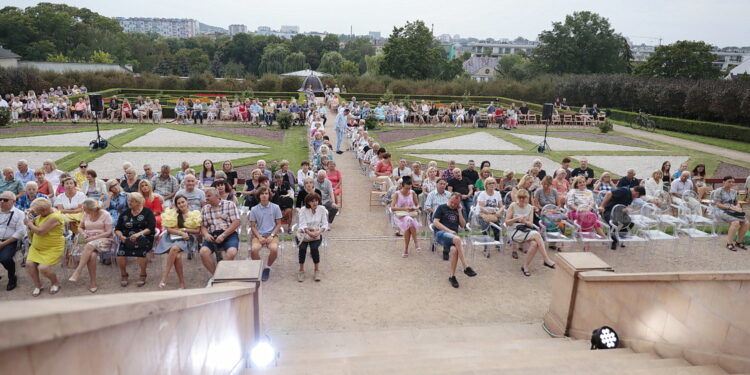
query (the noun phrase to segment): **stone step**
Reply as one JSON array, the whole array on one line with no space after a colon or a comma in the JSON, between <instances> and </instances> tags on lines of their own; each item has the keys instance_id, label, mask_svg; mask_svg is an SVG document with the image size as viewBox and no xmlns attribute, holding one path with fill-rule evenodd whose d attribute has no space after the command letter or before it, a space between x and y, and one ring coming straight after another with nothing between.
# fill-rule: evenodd
<instances>
[{"instance_id":1,"label":"stone step","mask_svg":"<svg viewBox=\"0 0 750 375\"><path fill-rule=\"evenodd\" d=\"M669 368L669 375L725 375L729 374L718 366L689 366L685 367ZM616 371L607 373L613 375L662 375L665 373L664 369L641 369L637 370L626 370Z\"/></svg>"},{"instance_id":2,"label":"stone step","mask_svg":"<svg viewBox=\"0 0 750 375\"><path fill-rule=\"evenodd\" d=\"M451 356L480 354L487 355L524 352L529 351L561 352L566 351L584 351L590 349L590 344L582 340L556 339L526 339L507 341L500 340L496 338L485 338L477 340L447 343L435 343L416 345L402 343L388 346L383 346L355 343L351 345L331 347L327 345L311 348L281 350L280 363L286 364L314 361L314 362L336 358L377 357L384 357L402 355L407 352L411 357L426 358L444 356L446 351L450 351Z\"/></svg>"},{"instance_id":3,"label":"stone step","mask_svg":"<svg viewBox=\"0 0 750 375\"><path fill-rule=\"evenodd\" d=\"M360 357L356 358L338 358L312 363L299 363L286 366L282 365L272 369L267 369L262 373L273 374L358 373L387 373L391 375L396 374L450 372L474 370L522 368L533 366L538 367L556 366L565 363L597 364L612 360L649 360L654 359L654 355L650 353L637 354L627 349L614 349L616 350L592 351L587 350L556 352L527 352L507 354L465 356L451 356L449 351L445 350L446 356L431 358L415 358L407 354L385 358Z\"/></svg>"},{"instance_id":4,"label":"stone step","mask_svg":"<svg viewBox=\"0 0 750 375\"><path fill-rule=\"evenodd\" d=\"M350 347L360 345L366 345L370 347L388 347L402 344L416 346L447 342L452 343L480 340L492 339L498 342L507 342L520 339L549 339L548 335L543 331L538 323L529 324L521 323L508 323L484 326L444 327L430 328L335 332L304 332L288 334L271 334L272 344L279 350L301 349L308 348L324 348Z\"/></svg>"}]
</instances>

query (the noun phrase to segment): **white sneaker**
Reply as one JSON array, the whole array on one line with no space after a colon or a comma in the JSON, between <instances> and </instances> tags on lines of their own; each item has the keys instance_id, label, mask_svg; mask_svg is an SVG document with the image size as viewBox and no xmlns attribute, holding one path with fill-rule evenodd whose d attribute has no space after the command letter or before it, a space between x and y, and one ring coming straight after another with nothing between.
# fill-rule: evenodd
<instances>
[{"instance_id":1,"label":"white sneaker","mask_svg":"<svg viewBox=\"0 0 750 375\"><path fill-rule=\"evenodd\" d=\"M317 270L314 273L314 281L318 282L321 281L320 272L321 271Z\"/></svg>"},{"instance_id":2,"label":"white sneaker","mask_svg":"<svg viewBox=\"0 0 750 375\"><path fill-rule=\"evenodd\" d=\"M304 271L298 271L297 276L298 283L299 282L303 282L305 278L305 274Z\"/></svg>"}]
</instances>

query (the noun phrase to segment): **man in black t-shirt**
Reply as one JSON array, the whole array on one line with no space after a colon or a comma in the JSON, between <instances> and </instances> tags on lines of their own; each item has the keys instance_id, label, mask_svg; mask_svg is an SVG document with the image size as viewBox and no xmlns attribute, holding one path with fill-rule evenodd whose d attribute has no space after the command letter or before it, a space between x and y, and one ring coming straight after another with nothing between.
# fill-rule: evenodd
<instances>
[{"instance_id":1,"label":"man in black t-shirt","mask_svg":"<svg viewBox=\"0 0 750 375\"><path fill-rule=\"evenodd\" d=\"M627 207L632 203L634 199L637 199L645 195L645 188L641 186L637 186L633 188L623 187L617 188L607 193L600 206L600 210L603 214L602 216L606 224L610 222L612 211L616 205L621 204ZM613 232L611 234L612 240L611 249L615 250L618 242ZM628 226L632 228L632 223Z\"/></svg>"},{"instance_id":2,"label":"man in black t-shirt","mask_svg":"<svg viewBox=\"0 0 750 375\"><path fill-rule=\"evenodd\" d=\"M593 190L594 180L594 171L590 168L588 168L588 160L583 157L579 162L580 167L573 169L571 175L571 179L581 175L586 177L586 182L588 190Z\"/></svg>"},{"instance_id":3,"label":"man in black t-shirt","mask_svg":"<svg viewBox=\"0 0 750 375\"><path fill-rule=\"evenodd\" d=\"M473 160L469 160L467 166L467 168L461 172L462 176L467 179L470 184L475 184L479 177L479 175L475 168L475 161Z\"/></svg>"},{"instance_id":4,"label":"man in black t-shirt","mask_svg":"<svg viewBox=\"0 0 750 375\"><path fill-rule=\"evenodd\" d=\"M435 232L435 238L436 242L444 246L450 246L450 274L449 281L454 288L458 288L459 285L455 276L458 260L460 259L466 275L470 277L476 276L476 273L467 263L464 256L463 246L460 238L457 233L460 228L465 226L466 222L462 213L461 206L461 193L454 192L449 199L447 204L439 205L433 217L433 225Z\"/></svg>"},{"instance_id":5,"label":"man in black t-shirt","mask_svg":"<svg viewBox=\"0 0 750 375\"><path fill-rule=\"evenodd\" d=\"M469 212L473 202L473 185L476 180L472 181L462 175L460 168L453 168L453 179L449 180L448 185L448 189L451 193L456 192L461 194L461 205L464 218L468 218Z\"/></svg>"},{"instance_id":6,"label":"man in black t-shirt","mask_svg":"<svg viewBox=\"0 0 750 375\"><path fill-rule=\"evenodd\" d=\"M627 175L619 179L617 184L617 188L624 187L632 188L640 185L640 181L636 178L635 177L635 173L634 169L631 168L627 170Z\"/></svg>"}]
</instances>

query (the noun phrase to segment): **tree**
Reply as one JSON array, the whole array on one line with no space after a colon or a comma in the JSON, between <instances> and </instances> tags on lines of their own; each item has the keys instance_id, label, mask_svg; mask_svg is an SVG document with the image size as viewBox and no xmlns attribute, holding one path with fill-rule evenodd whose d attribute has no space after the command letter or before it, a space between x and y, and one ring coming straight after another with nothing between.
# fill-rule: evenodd
<instances>
[{"instance_id":1,"label":"tree","mask_svg":"<svg viewBox=\"0 0 750 375\"><path fill-rule=\"evenodd\" d=\"M375 49L370 38L360 37L347 42L341 52L342 56L346 59L354 62L359 66L359 70L358 74L367 72L366 57L375 55Z\"/></svg>"},{"instance_id":2,"label":"tree","mask_svg":"<svg viewBox=\"0 0 750 375\"><path fill-rule=\"evenodd\" d=\"M370 76L376 76L381 74L381 66L385 56L381 53L373 56L366 56L365 59L367 68L365 73Z\"/></svg>"},{"instance_id":3,"label":"tree","mask_svg":"<svg viewBox=\"0 0 750 375\"><path fill-rule=\"evenodd\" d=\"M720 69L712 64L716 57L711 51L712 46L703 42L683 41L678 41L670 45L656 47L655 52L648 60L636 68L635 74L650 77L673 78L688 78L692 79L713 78L719 77L721 73Z\"/></svg>"},{"instance_id":4,"label":"tree","mask_svg":"<svg viewBox=\"0 0 750 375\"><path fill-rule=\"evenodd\" d=\"M352 61L346 60L345 59L342 65L341 64L341 69L340 73L344 74L348 74L356 76L360 74L358 64Z\"/></svg>"},{"instance_id":5,"label":"tree","mask_svg":"<svg viewBox=\"0 0 750 375\"><path fill-rule=\"evenodd\" d=\"M532 75L529 59L519 54L509 54L501 57L496 68L497 75L501 77L517 80L523 80L528 78Z\"/></svg>"},{"instance_id":6,"label":"tree","mask_svg":"<svg viewBox=\"0 0 750 375\"><path fill-rule=\"evenodd\" d=\"M338 51L339 49L340 40L338 36L334 34L327 34L322 40L321 45L321 49L322 53L329 51Z\"/></svg>"},{"instance_id":7,"label":"tree","mask_svg":"<svg viewBox=\"0 0 750 375\"><path fill-rule=\"evenodd\" d=\"M270 44L264 49L259 68L259 72L264 74L267 73L283 73L285 68L284 66L286 57L289 55L289 50L284 44Z\"/></svg>"},{"instance_id":8,"label":"tree","mask_svg":"<svg viewBox=\"0 0 750 375\"><path fill-rule=\"evenodd\" d=\"M312 35L296 34L291 41L291 51L296 52L302 52L305 56L307 62L313 69L317 69L320 63L323 52L323 47L321 37Z\"/></svg>"},{"instance_id":9,"label":"tree","mask_svg":"<svg viewBox=\"0 0 750 375\"><path fill-rule=\"evenodd\" d=\"M318 70L324 72L332 74L337 74L341 73L342 67L345 61L342 55L338 52L333 51L329 51L324 54L319 65Z\"/></svg>"},{"instance_id":10,"label":"tree","mask_svg":"<svg viewBox=\"0 0 750 375\"><path fill-rule=\"evenodd\" d=\"M223 77L228 78L240 78L244 77L245 73L245 67L241 64L233 61L228 63L224 64L223 69Z\"/></svg>"},{"instance_id":11,"label":"tree","mask_svg":"<svg viewBox=\"0 0 750 375\"><path fill-rule=\"evenodd\" d=\"M259 68L265 48L268 44L282 42L281 38L274 36L270 36L256 35L244 33L240 33L233 36L231 40L226 43L222 48L223 54L223 63L234 62L239 63L245 66L247 72L260 76Z\"/></svg>"},{"instance_id":12,"label":"tree","mask_svg":"<svg viewBox=\"0 0 750 375\"><path fill-rule=\"evenodd\" d=\"M114 63L114 60L110 54L104 51L99 50L95 50L92 54L89 60L90 62L97 63L111 64Z\"/></svg>"},{"instance_id":13,"label":"tree","mask_svg":"<svg viewBox=\"0 0 750 375\"><path fill-rule=\"evenodd\" d=\"M459 76L464 72L463 65L463 60L459 59L454 59L450 60L444 59L442 61L440 72L439 79L448 81L453 79Z\"/></svg>"},{"instance_id":14,"label":"tree","mask_svg":"<svg viewBox=\"0 0 750 375\"><path fill-rule=\"evenodd\" d=\"M608 20L593 12L583 11L566 16L564 23L559 22L553 23L553 30L545 30L538 37L541 44L533 51L532 60L541 71L553 73L614 73L627 72L629 68L629 62L628 57L630 53L623 37L612 29Z\"/></svg>"},{"instance_id":15,"label":"tree","mask_svg":"<svg viewBox=\"0 0 750 375\"><path fill-rule=\"evenodd\" d=\"M444 52L439 43L434 39L432 34L423 21L408 22L404 27L394 27L393 31L383 49L384 57L381 67L381 73L397 78L425 79L436 78L439 74Z\"/></svg>"},{"instance_id":16,"label":"tree","mask_svg":"<svg viewBox=\"0 0 750 375\"><path fill-rule=\"evenodd\" d=\"M70 58L66 56L61 53L49 53L46 58L46 61L53 62L70 62Z\"/></svg>"},{"instance_id":17,"label":"tree","mask_svg":"<svg viewBox=\"0 0 750 375\"><path fill-rule=\"evenodd\" d=\"M174 56L174 59L176 63L177 73L182 76L187 76L205 72L210 68L210 60L203 50L196 48L191 49L181 49L176 52Z\"/></svg>"},{"instance_id":18,"label":"tree","mask_svg":"<svg viewBox=\"0 0 750 375\"><path fill-rule=\"evenodd\" d=\"M306 61L305 55L301 52L296 52L288 54L284 60L284 71L289 72L301 70L309 68L309 64Z\"/></svg>"}]
</instances>

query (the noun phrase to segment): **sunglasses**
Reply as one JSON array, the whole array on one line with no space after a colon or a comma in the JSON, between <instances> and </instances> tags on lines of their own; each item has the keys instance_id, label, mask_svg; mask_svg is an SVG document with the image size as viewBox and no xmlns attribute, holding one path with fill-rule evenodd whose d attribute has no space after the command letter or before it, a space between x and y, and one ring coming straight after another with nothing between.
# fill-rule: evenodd
<instances>
[{"instance_id":1,"label":"sunglasses","mask_svg":"<svg viewBox=\"0 0 750 375\"><path fill-rule=\"evenodd\" d=\"M8 198L0 198L0 202L8 202L12 200Z\"/></svg>"},{"instance_id":2,"label":"sunglasses","mask_svg":"<svg viewBox=\"0 0 750 375\"><path fill-rule=\"evenodd\" d=\"M85 165L79 165L79 168L86 168L89 166Z\"/></svg>"}]
</instances>

